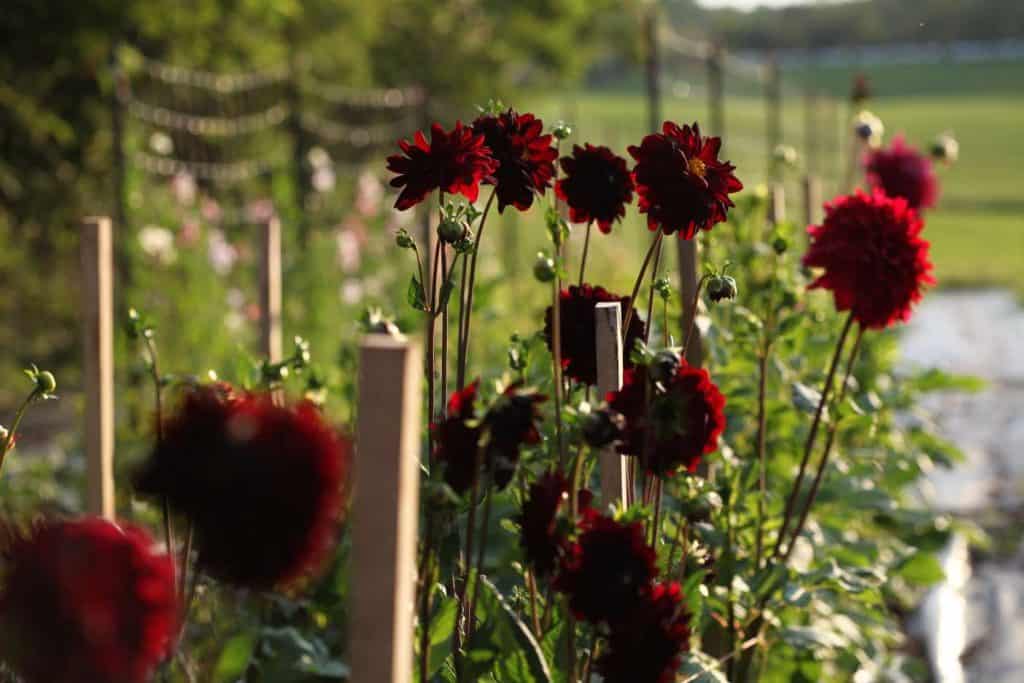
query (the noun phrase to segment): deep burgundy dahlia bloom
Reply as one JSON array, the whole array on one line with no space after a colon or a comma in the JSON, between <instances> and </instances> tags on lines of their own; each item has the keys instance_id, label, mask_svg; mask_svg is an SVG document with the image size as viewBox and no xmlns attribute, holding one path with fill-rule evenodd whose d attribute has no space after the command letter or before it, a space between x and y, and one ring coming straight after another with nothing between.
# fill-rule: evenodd
<instances>
[{"instance_id":1,"label":"deep burgundy dahlia bloom","mask_svg":"<svg viewBox=\"0 0 1024 683\"><path fill-rule=\"evenodd\" d=\"M636 162L634 178L639 198L639 211L648 215L648 226L651 231L660 229L667 235L678 232L681 239L691 239L700 230L709 230L716 224L726 220L728 209L734 205L728 195L737 192L744 187L732 172L736 169L731 163L718 160L721 141L719 137L702 137L697 123L680 127L676 123L665 121L662 133L647 135L638 146L631 146L627 149Z\"/></svg>"},{"instance_id":2,"label":"deep burgundy dahlia bloom","mask_svg":"<svg viewBox=\"0 0 1024 683\"><path fill-rule=\"evenodd\" d=\"M607 291L603 287L584 284L580 287L572 286L560 292L561 352L563 369L566 375L576 381L590 385L596 384L597 380L595 328L596 324L595 303L619 301L623 316L630 301L629 297L621 297ZM636 340L645 338L646 324L635 314L631 319L623 349L633 349ZM553 350L553 307L548 306L545 315L545 337L549 350ZM626 367L632 367L632 363L627 353L623 359Z\"/></svg>"},{"instance_id":3,"label":"deep burgundy dahlia bloom","mask_svg":"<svg viewBox=\"0 0 1024 683\"><path fill-rule=\"evenodd\" d=\"M918 210L933 207L938 197L938 184L931 159L906 143L903 135L896 135L889 147L869 152L865 160L866 174L869 186L873 189L881 189L887 196L904 198L912 209Z\"/></svg>"},{"instance_id":4,"label":"deep burgundy dahlia bloom","mask_svg":"<svg viewBox=\"0 0 1024 683\"><path fill-rule=\"evenodd\" d=\"M649 380L647 366L638 366L625 372L621 391L608 393L609 408L622 414L627 422L617 449L624 455L636 456L647 471L662 477L673 476L681 467L693 473L704 454L713 452L718 447L718 439L725 427L724 405L725 399L705 369L692 367L681 359L671 378L659 386Z\"/></svg>"},{"instance_id":5,"label":"deep burgundy dahlia bloom","mask_svg":"<svg viewBox=\"0 0 1024 683\"><path fill-rule=\"evenodd\" d=\"M928 252L929 243L919 237L924 225L918 214L902 198L891 198L877 190L870 195L859 191L852 195L839 197L826 206L824 224L808 227L811 243L802 261L805 266L825 269L810 287L832 290L837 310L849 311L862 327L880 329L899 321L909 321L913 305L922 298L925 285L935 284Z\"/></svg>"},{"instance_id":6,"label":"deep burgundy dahlia bloom","mask_svg":"<svg viewBox=\"0 0 1024 683\"><path fill-rule=\"evenodd\" d=\"M70 521L48 521L33 529L28 537L17 539L8 552L9 563L0 602L0 649L4 659L26 683L78 683L82 681L108 681L116 683L143 683L169 653L178 621L173 562L167 555L155 551L156 545L144 530L129 526L121 527L101 519L90 518Z\"/></svg>"},{"instance_id":7,"label":"deep burgundy dahlia bloom","mask_svg":"<svg viewBox=\"0 0 1024 683\"><path fill-rule=\"evenodd\" d=\"M177 413L164 423L163 438L140 473L137 482L140 493L167 500L172 508L193 522L198 561L201 569L224 582L253 589L268 589L291 584L318 568L334 545L343 508L351 447L325 422L316 407L304 402L291 407L277 406L269 395L245 394L232 397L215 388L199 388L186 394Z\"/></svg>"},{"instance_id":8,"label":"deep burgundy dahlia bloom","mask_svg":"<svg viewBox=\"0 0 1024 683\"><path fill-rule=\"evenodd\" d=\"M429 144L421 131L416 131L412 143L401 139L398 143L403 153L390 156L387 160L387 169L398 175L389 182L393 187L403 188L395 204L397 210L409 209L424 200L428 194L437 189L454 194L461 194L472 202L477 200L480 181L494 172L496 165L481 135L457 121L450 134L435 122L431 127L431 138Z\"/></svg>"},{"instance_id":9,"label":"deep burgundy dahlia bloom","mask_svg":"<svg viewBox=\"0 0 1024 683\"><path fill-rule=\"evenodd\" d=\"M555 173L554 162L557 157L557 150L552 145L552 135L543 133L543 122L532 114L520 114L510 109L505 112L495 115L489 114L478 117L471 126L474 134L483 136L485 142L498 166L489 179L484 183L495 185L499 212L503 212L506 206L510 205L521 211L531 208L535 195L542 195L551 184Z\"/></svg>"},{"instance_id":10,"label":"deep burgundy dahlia bloom","mask_svg":"<svg viewBox=\"0 0 1024 683\"><path fill-rule=\"evenodd\" d=\"M682 654L689 649L690 629L688 625L691 617L685 606L679 583L673 583L654 585L641 599L630 614L619 624L613 627L608 640L608 648L597 662L597 669L607 683L674 683Z\"/></svg>"},{"instance_id":11,"label":"deep burgundy dahlia bloom","mask_svg":"<svg viewBox=\"0 0 1024 683\"><path fill-rule=\"evenodd\" d=\"M549 471L542 475L535 483L531 484L518 521L521 527L520 544L526 557L527 562L533 569L538 578L543 579L551 575L556 568L567 541L566 530L559 525L559 511L569 498L569 482L562 473Z\"/></svg>"},{"instance_id":12,"label":"deep burgundy dahlia bloom","mask_svg":"<svg viewBox=\"0 0 1024 683\"><path fill-rule=\"evenodd\" d=\"M538 408L546 399L544 395L524 390L521 383L516 383L509 386L487 411L483 421L487 441L486 463L498 488L503 489L511 480L519 461L521 449L525 446L539 443L541 439L537 424L540 419Z\"/></svg>"},{"instance_id":13,"label":"deep burgundy dahlia bloom","mask_svg":"<svg viewBox=\"0 0 1024 683\"><path fill-rule=\"evenodd\" d=\"M568 204L571 220L576 223L587 223L595 221L602 232L610 233L613 222L625 216L625 206L632 201L634 190L633 178L626 165L626 160L614 154L608 147L594 146L588 143L584 147L574 146L572 155L560 158L560 164L565 173L565 177L557 181L555 187L556 195Z\"/></svg>"},{"instance_id":14,"label":"deep burgundy dahlia bloom","mask_svg":"<svg viewBox=\"0 0 1024 683\"><path fill-rule=\"evenodd\" d=\"M555 588L568 595L570 608L577 618L594 623L616 624L626 617L657 575L655 550L647 544L642 522L621 523L590 508L581 512L578 537L568 548L555 581Z\"/></svg>"},{"instance_id":15,"label":"deep burgundy dahlia bloom","mask_svg":"<svg viewBox=\"0 0 1024 683\"><path fill-rule=\"evenodd\" d=\"M481 431L480 427L475 421L475 407L480 381L475 381L462 389L452 393L449 399L445 418L431 426L435 438L434 460L445 463L444 475L446 483L459 494L464 494L471 488L478 465L478 450Z\"/></svg>"}]
</instances>

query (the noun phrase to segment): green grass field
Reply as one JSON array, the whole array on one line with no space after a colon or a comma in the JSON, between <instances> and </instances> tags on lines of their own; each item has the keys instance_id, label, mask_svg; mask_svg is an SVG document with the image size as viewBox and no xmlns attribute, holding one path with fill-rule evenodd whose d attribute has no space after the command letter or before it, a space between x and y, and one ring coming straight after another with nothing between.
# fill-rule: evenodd
<instances>
[{"instance_id":1,"label":"green grass field","mask_svg":"<svg viewBox=\"0 0 1024 683\"><path fill-rule=\"evenodd\" d=\"M1024 108L1024 63L1000 64L890 66L866 68L876 94L868 106L885 122L887 139L902 131L914 145L926 148L937 134L950 129L960 141L961 157L954 166L938 168L942 190L938 206L927 213L926 233L931 242L938 278L943 286L1006 285L1024 294L1024 195L1019 164L1024 155L1024 137L1019 134ZM564 118L577 124L576 139L608 144L624 155L626 146L639 140L646 127L646 105L642 94L635 92L592 92L534 96L526 103L546 119ZM752 95L750 85L727 84L725 155L737 164L739 176L749 188L764 180L767 170L763 100ZM840 106L824 107L823 117L834 123L819 130L820 145L834 150L847 129L845 96L853 71L849 69L818 70L791 74L792 79L809 82L842 98ZM704 87L697 76L690 86L684 74L665 89L664 117L682 121L708 119ZM786 141L804 151L804 100L797 88L786 88L784 134ZM836 193L846 161L833 155L818 164L828 194ZM796 173L787 184L791 219L802 214ZM628 220L625 230L646 233L637 220ZM597 258L612 257L619 266L621 252ZM644 234L637 241L637 250L647 240Z\"/></svg>"}]
</instances>

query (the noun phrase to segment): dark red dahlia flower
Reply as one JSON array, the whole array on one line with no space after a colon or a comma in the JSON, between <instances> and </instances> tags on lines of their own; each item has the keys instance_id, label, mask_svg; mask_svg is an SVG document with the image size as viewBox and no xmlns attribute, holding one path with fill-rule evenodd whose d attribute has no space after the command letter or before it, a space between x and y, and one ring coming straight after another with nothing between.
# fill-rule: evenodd
<instances>
[{"instance_id":1,"label":"dark red dahlia flower","mask_svg":"<svg viewBox=\"0 0 1024 683\"><path fill-rule=\"evenodd\" d=\"M535 194L543 194L550 185L555 174L554 162L557 157L557 150L551 145L552 135L543 133L543 122L532 114L520 114L510 109L503 113L495 115L484 115L476 119L471 127L475 135L483 135L485 143L498 165L492 176L484 183L495 185L499 212L503 212L506 206L511 205L522 212L530 208Z\"/></svg>"},{"instance_id":2,"label":"dark red dahlia flower","mask_svg":"<svg viewBox=\"0 0 1024 683\"><path fill-rule=\"evenodd\" d=\"M568 505L569 495L569 482L562 473L548 471L531 485L518 520L521 527L520 545L523 549L528 563L533 569L538 578L543 579L554 571L568 539L566 529L560 526L558 513L564 504Z\"/></svg>"},{"instance_id":3,"label":"dark red dahlia flower","mask_svg":"<svg viewBox=\"0 0 1024 683\"><path fill-rule=\"evenodd\" d=\"M679 583L671 583L654 585L642 598L623 622L613 627L608 640L608 648L597 662L598 669L607 683L674 683L680 663L681 654L689 649L690 630L689 623L691 616L686 609Z\"/></svg>"},{"instance_id":4,"label":"dark red dahlia flower","mask_svg":"<svg viewBox=\"0 0 1024 683\"><path fill-rule=\"evenodd\" d=\"M70 521L48 521L35 528L28 537L15 540L8 554L10 560L0 601L0 647L5 661L28 683L79 683L83 681L101 681L115 683L143 683L169 653L178 623L173 561L165 554L155 552L157 546L144 530L129 526L121 527L101 519L92 518Z\"/></svg>"},{"instance_id":5,"label":"dark red dahlia flower","mask_svg":"<svg viewBox=\"0 0 1024 683\"><path fill-rule=\"evenodd\" d=\"M639 147L633 145L627 150L637 163L634 169L634 178L639 198L639 211L648 215L648 226L651 231L661 229L667 236L677 231L682 239L692 239L700 229L709 230L716 224L726 220L728 209L734 206L728 195L740 191L743 186L733 173L735 167L728 162L721 162L717 156L721 146L721 139L717 137L701 137L698 123L680 128L677 124L666 121L663 125L663 133L647 135Z\"/></svg>"},{"instance_id":6,"label":"dark red dahlia flower","mask_svg":"<svg viewBox=\"0 0 1024 683\"><path fill-rule=\"evenodd\" d=\"M865 160L866 173L869 186L873 189L881 189L887 196L904 198L912 209L918 210L934 206L938 196L938 184L931 159L906 143L903 135L896 135L889 148L884 148L869 152Z\"/></svg>"},{"instance_id":7,"label":"dark red dahlia flower","mask_svg":"<svg viewBox=\"0 0 1024 683\"><path fill-rule=\"evenodd\" d=\"M595 220L603 233L610 233L613 222L625 215L625 206L632 201L634 188L632 176L627 168L625 159L616 155L607 147L587 144L583 147L575 145L571 156L561 157L560 163L567 176L557 182L555 187L556 195L569 206L571 220L576 223L588 223Z\"/></svg>"},{"instance_id":8,"label":"dark red dahlia flower","mask_svg":"<svg viewBox=\"0 0 1024 683\"><path fill-rule=\"evenodd\" d=\"M718 439L725 427L724 397L704 369L692 367L679 358L664 380L656 383L651 380L648 366L638 366L625 372L622 390L608 394L609 408L622 414L627 422L618 447L620 454L637 456L646 470L658 476L671 476L682 467L693 473L704 455L717 449Z\"/></svg>"},{"instance_id":9,"label":"dark red dahlia flower","mask_svg":"<svg viewBox=\"0 0 1024 683\"><path fill-rule=\"evenodd\" d=\"M596 324L595 303L618 301L624 316L630 301L629 297L620 297L607 291L603 287L584 284L580 287L572 286L560 293L561 348L562 364L566 375L579 382L592 385L597 383L596 350ZM636 341L644 338L646 326L639 316L633 314L623 349L633 349ZM553 349L552 332L552 318L553 308L549 306L545 314L545 337L549 350ZM627 353L623 359L626 367L631 367L632 363Z\"/></svg>"},{"instance_id":10,"label":"dark red dahlia flower","mask_svg":"<svg viewBox=\"0 0 1024 683\"><path fill-rule=\"evenodd\" d=\"M902 198L890 198L878 190L870 195L858 191L852 195L839 197L827 206L823 225L808 227L811 243L802 261L805 266L823 268L824 272L811 284L811 288L823 288L833 291L836 309L849 312L865 328L884 328L898 321L908 321L913 305L922 298L925 285L934 284L928 253L929 243L919 237L924 224L918 214Z\"/></svg>"},{"instance_id":11,"label":"dark red dahlia flower","mask_svg":"<svg viewBox=\"0 0 1024 683\"><path fill-rule=\"evenodd\" d=\"M580 535L569 547L562 561L559 573L555 580L555 588L568 595L570 608L578 618L594 623L616 624L628 615L657 574L655 550L647 544L642 522L621 523L592 509L583 509L579 525Z\"/></svg>"},{"instance_id":12,"label":"dark red dahlia flower","mask_svg":"<svg viewBox=\"0 0 1024 683\"><path fill-rule=\"evenodd\" d=\"M537 424L540 418L537 407L546 400L546 396L532 391L524 391L520 382L509 386L488 410L483 421L487 446L486 455L486 465L490 470L498 488L503 489L510 481L518 464L520 453L523 446L539 443L541 439Z\"/></svg>"},{"instance_id":13,"label":"dark red dahlia flower","mask_svg":"<svg viewBox=\"0 0 1024 683\"><path fill-rule=\"evenodd\" d=\"M387 160L387 168L398 175L389 183L394 187L403 188L395 204L395 209L404 210L416 205L435 189L454 194L461 194L471 201L476 201L481 180L494 172L496 165L481 135L457 121L453 130L448 134L437 122L431 126L431 139L429 144L421 131L416 131L412 143L401 139L398 143L403 153L390 156Z\"/></svg>"},{"instance_id":14,"label":"dark red dahlia flower","mask_svg":"<svg viewBox=\"0 0 1024 683\"><path fill-rule=\"evenodd\" d=\"M480 381L475 381L462 389L452 393L449 399L446 416L442 421L432 424L435 442L434 460L445 463L444 477L447 484L460 495L466 493L472 485L475 473L478 467L478 452L481 430L475 419L475 406Z\"/></svg>"},{"instance_id":15,"label":"dark red dahlia flower","mask_svg":"<svg viewBox=\"0 0 1024 683\"><path fill-rule=\"evenodd\" d=\"M194 526L197 555L201 568L218 579L244 587L264 589L287 585L317 569L333 546L343 507L351 445L339 437L312 405L304 402L292 407L277 406L269 395L245 394L229 399L217 388L200 388L187 393L177 413L164 424L164 437L141 472L137 484L142 493L166 499L173 509L191 520Z\"/></svg>"}]
</instances>

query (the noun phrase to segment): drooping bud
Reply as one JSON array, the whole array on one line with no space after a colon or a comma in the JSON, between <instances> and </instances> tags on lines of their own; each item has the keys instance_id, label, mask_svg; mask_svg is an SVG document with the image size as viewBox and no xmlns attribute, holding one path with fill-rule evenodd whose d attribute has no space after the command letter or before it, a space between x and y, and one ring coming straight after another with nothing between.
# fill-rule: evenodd
<instances>
[{"instance_id":1,"label":"drooping bud","mask_svg":"<svg viewBox=\"0 0 1024 683\"><path fill-rule=\"evenodd\" d=\"M674 351L670 349L664 349L657 352L648 367L649 376L652 381L657 384L667 385L677 373L681 362L680 356Z\"/></svg>"},{"instance_id":2,"label":"drooping bud","mask_svg":"<svg viewBox=\"0 0 1024 683\"><path fill-rule=\"evenodd\" d=\"M610 445L619 440L626 425L624 416L619 412L608 409L594 411L583 418L581 430L583 438L588 445L595 448L600 448Z\"/></svg>"},{"instance_id":3,"label":"drooping bud","mask_svg":"<svg viewBox=\"0 0 1024 683\"><path fill-rule=\"evenodd\" d=\"M462 240L465 235L466 229L465 225L459 220L452 218L446 218L438 225L438 236L441 241L446 244L454 244Z\"/></svg>"},{"instance_id":4,"label":"drooping bud","mask_svg":"<svg viewBox=\"0 0 1024 683\"><path fill-rule=\"evenodd\" d=\"M738 291L737 285L734 278L723 274L719 274L711 277L708 281L707 286L708 295L712 302L718 302L724 299L732 300L736 298Z\"/></svg>"},{"instance_id":5,"label":"drooping bud","mask_svg":"<svg viewBox=\"0 0 1024 683\"><path fill-rule=\"evenodd\" d=\"M798 155L796 150L792 145L780 144L773 149L773 160L778 166L790 168L794 167L797 163Z\"/></svg>"},{"instance_id":6,"label":"drooping bud","mask_svg":"<svg viewBox=\"0 0 1024 683\"><path fill-rule=\"evenodd\" d=\"M544 252L538 252L533 268L533 272L536 279L541 282L550 282L554 280L557 273L556 263L553 258Z\"/></svg>"},{"instance_id":7,"label":"drooping bud","mask_svg":"<svg viewBox=\"0 0 1024 683\"><path fill-rule=\"evenodd\" d=\"M776 254L781 255L787 251L789 247L789 240L783 235L776 233L772 240L772 247Z\"/></svg>"},{"instance_id":8,"label":"drooping bud","mask_svg":"<svg viewBox=\"0 0 1024 683\"><path fill-rule=\"evenodd\" d=\"M884 126L880 118L866 110L861 110L854 119L853 128L855 134L870 147L877 147L881 144L884 133Z\"/></svg>"},{"instance_id":9,"label":"drooping bud","mask_svg":"<svg viewBox=\"0 0 1024 683\"><path fill-rule=\"evenodd\" d=\"M553 125L552 133L557 140L563 140L572 135L573 130L572 125L564 121L560 120Z\"/></svg>"},{"instance_id":10,"label":"drooping bud","mask_svg":"<svg viewBox=\"0 0 1024 683\"><path fill-rule=\"evenodd\" d=\"M959 152L959 144L956 138L950 133L943 133L936 138L931 147L931 153L934 159L948 163L952 163L958 160Z\"/></svg>"},{"instance_id":11,"label":"drooping bud","mask_svg":"<svg viewBox=\"0 0 1024 683\"><path fill-rule=\"evenodd\" d=\"M405 228L400 228L396 234L395 240L397 247L404 249L416 249L416 245L414 240L410 234Z\"/></svg>"}]
</instances>

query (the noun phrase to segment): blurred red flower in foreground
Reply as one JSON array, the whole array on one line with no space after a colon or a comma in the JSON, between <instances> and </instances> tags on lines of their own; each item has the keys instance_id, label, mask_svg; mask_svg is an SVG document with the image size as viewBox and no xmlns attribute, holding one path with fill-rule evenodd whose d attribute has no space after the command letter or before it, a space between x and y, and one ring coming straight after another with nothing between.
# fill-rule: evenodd
<instances>
[{"instance_id":1,"label":"blurred red flower in foreground","mask_svg":"<svg viewBox=\"0 0 1024 683\"><path fill-rule=\"evenodd\" d=\"M588 223L595 220L602 232L609 233L613 222L625 215L625 206L633 200L634 182L624 159L614 154L608 147L594 146L588 143L584 147L574 146L572 155L560 158L560 164L566 175L563 179L557 181L555 188L557 196L569 206L571 220L576 223Z\"/></svg>"},{"instance_id":2,"label":"blurred red flower in foreground","mask_svg":"<svg viewBox=\"0 0 1024 683\"><path fill-rule=\"evenodd\" d=\"M733 173L735 167L718 159L721 142L720 137L702 137L697 123L680 127L676 123L665 121L662 133L647 135L639 146L631 146L627 149L636 162L634 177L639 198L639 211L648 215L648 226L651 231L660 229L667 235L677 232L682 239L692 239L699 230L709 230L716 224L726 219L728 209L734 205L728 195L740 191L743 186Z\"/></svg>"},{"instance_id":3,"label":"blurred red flower in foreground","mask_svg":"<svg viewBox=\"0 0 1024 683\"><path fill-rule=\"evenodd\" d=\"M865 165L868 183L872 189L881 189L887 196L904 198L910 207L917 210L932 207L938 198L938 185L931 159L906 143L902 135L897 135L893 140L890 147L876 150L869 153L866 158Z\"/></svg>"},{"instance_id":4,"label":"blurred red flower in foreground","mask_svg":"<svg viewBox=\"0 0 1024 683\"><path fill-rule=\"evenodd\" d=\"M108 683L143 683L169 652L176 631L177 613L173 563L167 555L157 553L153 541L143 530L94 518L70 521L48 521L35 528L28 537L15 540L8 553L9 563L0 602L0 646L4 660L28 683L79 683L86 680Z\"/></svg>"},{"instance_id":5,"label":"blurred red flower in foreground","mask_svg":"<svg viewBox=\"0 0 1024 683\"><path fill-rule=\"evenodd\" d=\"M555 174L554 162L557 157L557 150L551 145L552 135L543 133L543 122L532 114L520 114L511 109L496 115L489 114L478 117L473 124L473 133L484 136L485 143L499 166L485 183L495 185L499 212L503 212L506 206L511 205L521 211L531 208L535 194L542 195L550 185Z\"/></svg>"},{"instance_id":6,"label":"blurred red flower in foreground","mask_svg":"<svg viewBox=\"0 0 1024 683\"><path fill-rule=\"evenodd\" d=\"M675 681L681 654L689 649L690 627L690 615L685 606L679 584L673 583L654 585L642 598L623 621L613 626L608 641L608 648L597 662L597 669L607 683L671 683Z\"/></svg>"},{"instance_id":7,"label":"blurred red flower in foreground","mask_svg":"<svg viewBox=\"0 0 1024 683\"><path fill-rule=\"evenodd\" d=\"M558 513L563 504L569 505L569 482L562 473L549 471L545 473L531 485L518 520L521 527L520 545L523 549L527 561L534 570L537 577L542 579L550 575L556 568L558 560L567 540L566 529L560 528Z\"/></svg>"},{"instance_id":8,"label":"blurred red flower in foreground","mask_svg":"<svg viewBox=\"0 0 1024 683\"><path fill-rule=\"evenodd\" d=\"M608 394L609 408L622 414L627 422L618 448L621 454L639 457L641 466L658 476L670 476L683 467L693 473L704 454L713 452L718 447L718 439L725 427L725 399L705 369L692 367L684 359L677 359L657 384L649 379L649 366L639 366L625 371L622 390Z\"/></svg>"},{"instance_id":9,"label":"blurred red flower in foreground","mask_svg":"<svg viewBox=\"0 0 1024 683\"><path fill-rule=\"evenodd\" d=\"M627 616L657 574L655 550L646 543L643 525L640 521L623 523L589 508L582 510L578 538L568 548L555 581L555 588L568 595L570 608L577 617L593 623L617 623Z\"/></svg>"},{"instance_id":10,"label":"blurred red flower in foreground","mask_svg":"<svg viewBox=\"0 0 1024 683\"><path fill-rule=\"evenodd\" d=\"M562 363L566 375L579 382L592 385L597 383L596 348L596 324L595 303L618 301L624 316L630 297L620 297L607 291L603 287L584 284L580 287L572 286L560 292L561 349ZM623 348L629 350L634 349L635 341L644 337L646 326L639 316L633 315ZM552 317L553 307L548 306L545 315L545 338L549 349L553 349L552 332ZM623 358L625 367L632 367L628 352Z\"/></svg>"},{"instance_id":11,"label":"blurred red flower in foreground","mask_svg":"<svg viewBox=\"0 0 1024 683\"><path fill-rule=\"evenodd\" d=\"M166 498L172 508L192 520L199 566L214 577L239 586L262 590L287 585L317 569L332 548L341 515L351 446L339 437L311 404L303 403L290 407L276 406L270 395L252 394L232 395L217 386L189 391L176 414L164 424L164 436L137 479L140 493Z\"/></svg>"},{"instance_id":12,"label":"blurred red flower in foreground","mask_svg":"<svg viewBox=\"0 0 1024 683\"><path fill-rule=\"evenodd\" d=\"M540 419L538 408L540 404L547 400L546 396L523 388L520 382L509 386L487 411L483 421L487 436L486 462L499 489L504 488L511 480L519 461L520 453L523 446L537 444L541 439L537 424Z\"/></svg>"},{"instance_id":13,"label":"blurred red flower in foreground","mask_svg":"<svg viewBox=\"0 0 1024 683\"><path fill-rule=\"evenodd\" d=\"M808 227L811 243L803 259L804 266L823 268L824 272L811 284L811 288L823 288L833 291L836 309L849 312L865 328L884 328L896 322L909 320L913 304L922 298L925 285L934 284L928 253L929 243L919 237L924 223L904 199L889 197L878 190L869 195L859 191L852 195L839 197L826 206L824 224Z\"/></svg>"},{"instance_id":14,"label":"blurred red flower in foreground","mask_svg":"<svg viewBox=\"0 0 1024 683\"><path fill-rule=\"evenodd\" d=\"M445 463L444 477L447 484L460 495L466 493L472 485L475 472L478 466L478 446L480 438L480 426L472 422L475 417L475 405L480 381L475 381L462 389L452 393L449 399L446 416L442 421L430 425L435 438L434 455L435 460Z\"/></svg>"},{"instance_id":15,"label":"blurred red flower in foreground","mask_svg":"<svg viewBox=\"0 0 1024 683\"><path fill-rule=\"evenodd\" d=\"M431 126L431 139L429 144L420 130L416 132L412 143L401 139L398 143L404 153L387 157L387 169L399 175L389 182L394 187L403 188L395 204L395 209L404 210L410 208L423 201L428 194L436 189L465 196L469 201L476 201L481 180L495 171L496 165L481 135L457 121L453 130L448 134L437 122Z\"/></svg>"}]
</instances>

